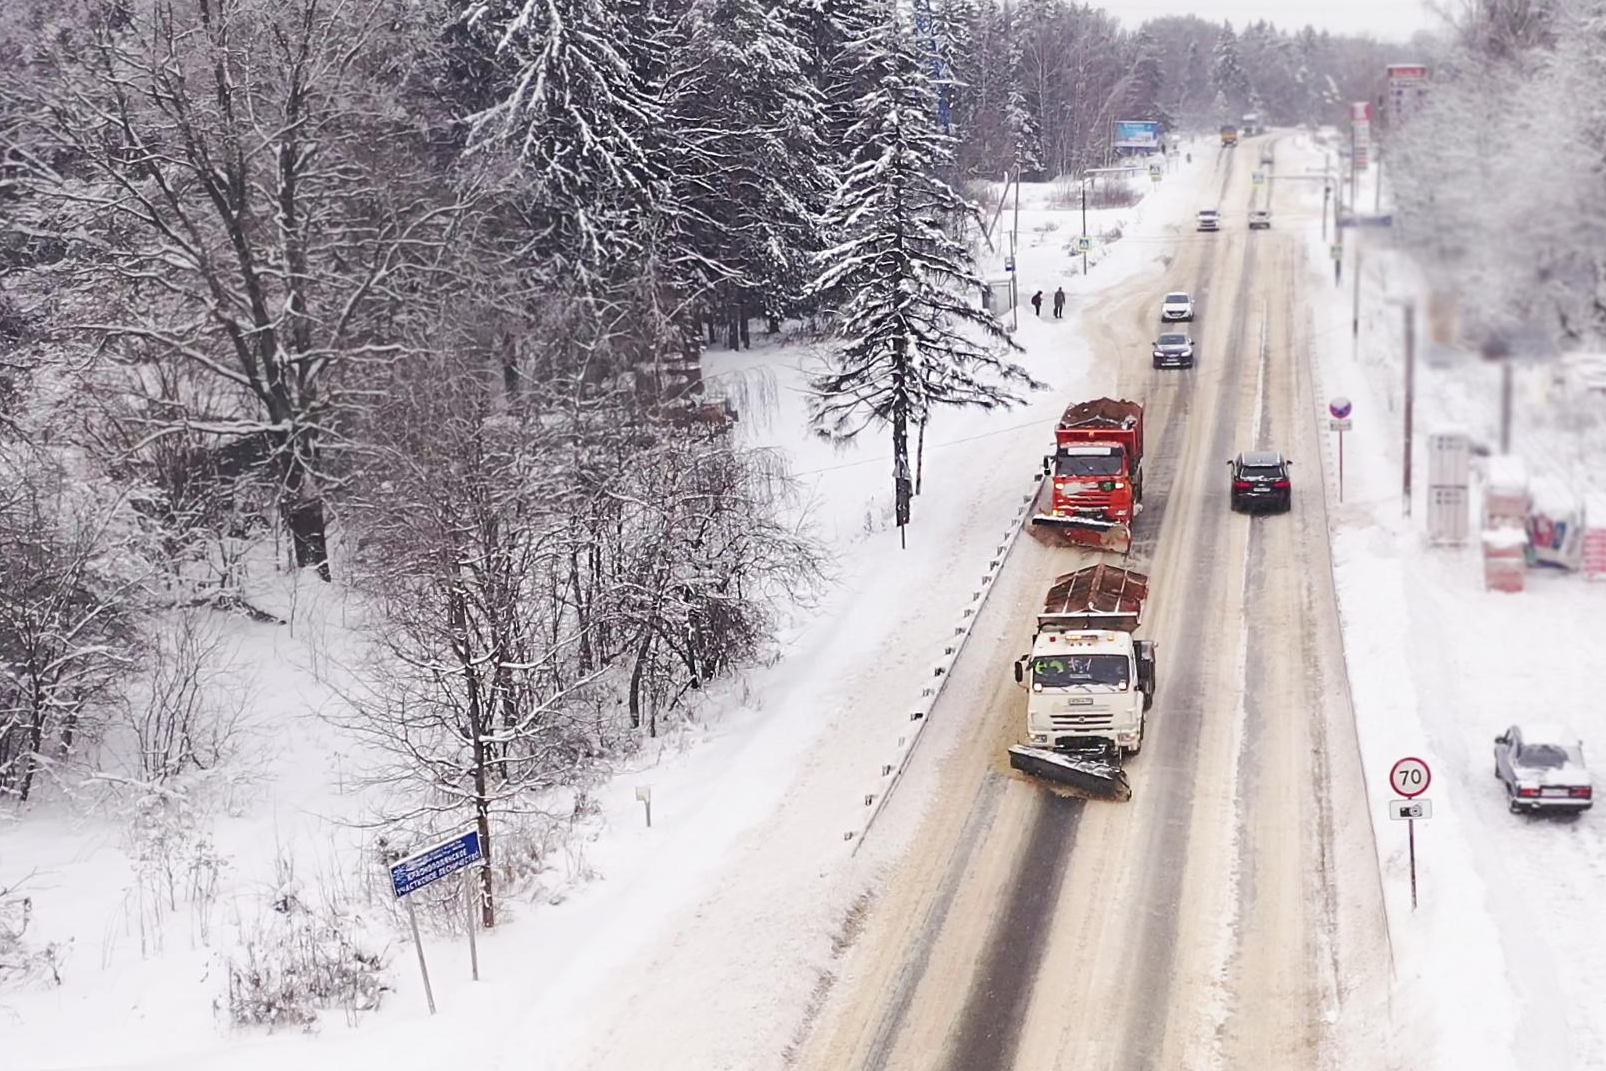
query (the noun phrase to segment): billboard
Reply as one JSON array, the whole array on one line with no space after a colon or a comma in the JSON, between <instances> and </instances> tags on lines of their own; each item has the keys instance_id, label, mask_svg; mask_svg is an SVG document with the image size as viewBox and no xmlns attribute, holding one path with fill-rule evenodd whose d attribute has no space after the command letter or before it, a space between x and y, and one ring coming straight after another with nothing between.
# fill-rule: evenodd
<instances>
[{"instance_id":1,"label":"billboard","mask_svg":"<svg viewBox=\"0 0 1606 1071\"><path fill-rule=\"evenodd\" d=\"M1387 118L1391 125L1401 122L1420 106L1426 95L1428 87L1428 67L1420 64L1389 64L1386 69L1388 86Z\"/></svg>"},{"instance_id":2,"label":"billboard","mask_svg":"<svg viewBox=\"0 0 1606 1071\"><path fill-rule=\"evenodd\" d=\"M1158 122L1150 121L1118 121L1114 122L1113 148L1120 149L1158 150L1160 146L1160 126Z\"/></svg>"},{"instance_id":3,"label":"billboard","mask_svg":"<svg viewBox=\"0 0 1606 1071\"><path fill-rule=\"evenodd\" d=\"M1352 166L1357 170L1364 170L1368 167L1372 108L1370 101L1352 102L1352 135L1353 155Z\"/></svg>"}]
</instances>

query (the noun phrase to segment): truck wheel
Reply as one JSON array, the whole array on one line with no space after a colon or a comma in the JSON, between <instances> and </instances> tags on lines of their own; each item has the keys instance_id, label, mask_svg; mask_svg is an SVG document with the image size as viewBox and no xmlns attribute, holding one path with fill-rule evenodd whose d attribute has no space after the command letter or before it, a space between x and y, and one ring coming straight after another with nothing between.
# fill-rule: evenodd
<instances>
[{"instance_id":1,"label":"truck wheel","mask_svg":"<svg viewBox=\"0 0 1606 1071\"><path fill-rule=\"evenodd\" d=\"M1153 693L1144 693L1143 706L1143 711L1146 712L1152 707L1153 701Z\"/></svg>"},{"instance_id":2,"label":"truck wheel","mask_svg":"<svg viewBox=\"0 0 1606 1071\"><path fill-rule=\"evenodd\" d=\"M1133 746L1125 750L1126 757L1136 757L1141 751L1146 728L1146 717L1140 720L1140 726L1137 743Z\"/></svg>"}]
</instances>

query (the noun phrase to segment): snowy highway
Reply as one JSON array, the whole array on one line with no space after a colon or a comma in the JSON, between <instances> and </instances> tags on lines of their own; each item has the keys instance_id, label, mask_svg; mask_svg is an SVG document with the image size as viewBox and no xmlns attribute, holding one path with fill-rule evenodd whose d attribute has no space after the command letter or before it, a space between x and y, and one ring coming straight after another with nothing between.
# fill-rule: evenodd
<instances>
[{"instance_id":1,"label":"snowy highway","mask_svg":"<svg viewBox=\"0 0 1606 1071\"><path fill-rule=\"evenodd\" d=\"M1007 668L1024 649L1042 593L1054 577L1095 559L1023 538L958 665L940 715L963 723L906 857L888 869L864 930L804 1048L802 1065L821 1068L1340 1067L1345 1049L1383 1005L1388 965L1381 897L1344 672L1322 496L1302 241L1294 230L1316 225L1320 187L1302 183L1275 193L1276 229L1252 234L1243 224L1254 190L1248 172L1265 139L1252 139L1216 160L1224 230L1206 237L1178 217L1171 265L1113 289L1082 316L1097 357L1119 363L1115 388L1148 409L1147 509L1139 521L1131 563L1152 577L1145 634L1159 643L1159 686L1143 753L1131 765L1132 801L1114 805L1062 798L1008 770L1004 749L1020 737L1023 699ZM1257 445L1282 451L1295 461L1293 514L1252 518L1228 510L1225 460ZM1152 371L1147 355L1164 289L1191 289L1198 305L1196 371Z\"/></svg>"}]
</instances>

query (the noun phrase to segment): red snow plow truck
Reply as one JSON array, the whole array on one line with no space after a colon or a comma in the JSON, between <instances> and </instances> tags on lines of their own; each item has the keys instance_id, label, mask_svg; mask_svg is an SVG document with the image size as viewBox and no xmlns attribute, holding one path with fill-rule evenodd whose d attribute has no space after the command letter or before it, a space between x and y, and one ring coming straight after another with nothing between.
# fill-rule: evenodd
<instances>
[{"instance_id":1,"label":"red snow plow truck","mask_svg":"<svg viewBox=\"0 0 1606 1071\"><path fill-rule=\"evenodd\" d=\"M1036 531L1056 534L1065 544L1088 546L1123 554L1130 550L1133 520L1141 508L1143 489L1143 408L1135 402L1103 398L1068 406L1055 429L1055 453L1044 458L1044 472L1048 479L1047 511L1036 514L1031 521Z\"/></svg>"}]
</instances>

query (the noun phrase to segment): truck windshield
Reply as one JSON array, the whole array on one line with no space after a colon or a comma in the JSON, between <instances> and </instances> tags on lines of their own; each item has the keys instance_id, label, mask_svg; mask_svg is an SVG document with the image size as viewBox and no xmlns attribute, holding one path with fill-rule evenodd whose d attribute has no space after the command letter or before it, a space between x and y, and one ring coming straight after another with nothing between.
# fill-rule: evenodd
<instances>
[{"instance_id":1,"label":"truck windshield","mask_svg":"<svg viewBox=\"0 0 1606 1071\"><path fill-rule=\"evenodd\" d=\"M1056 457L1056 475L1061 477L1082 478L1111 477L1120 475L1124 464L1122 451L1115 451L1109 454L1097 455L1060 455Z\"/></svg>"},{"instance_id":2,"label":"truck windshield","mask_svg":"<svg viewBox=\"0 0 1606 1071\"><path fill-rule=\"evenodd\" d=\"M1056 688L1074 685L1100 685L1116 687L1125 686L1129 680L1129 661L1126 656L1115 654L1091 654L1093 655L1038 657L1033 662L1033 682L1046 688Z\"/></svg>"}]
</instances>

